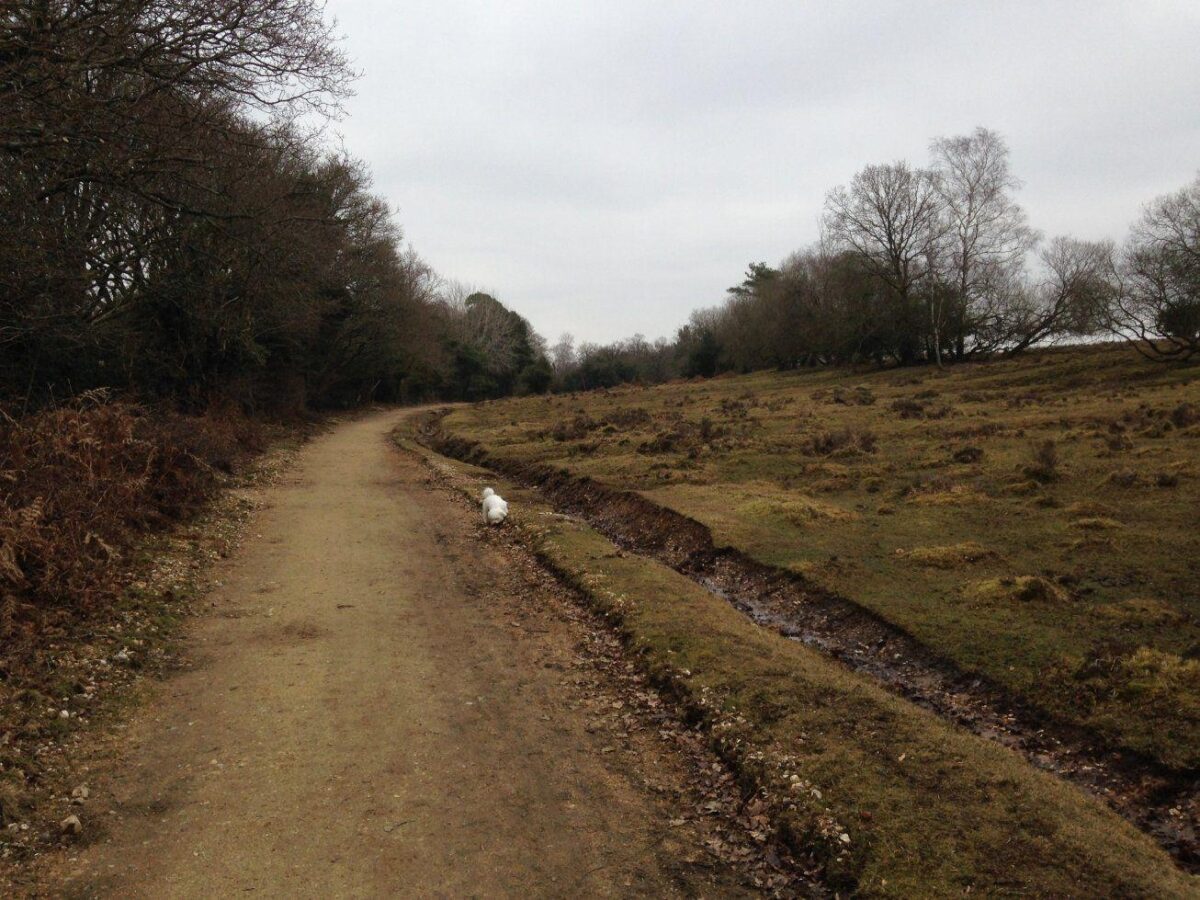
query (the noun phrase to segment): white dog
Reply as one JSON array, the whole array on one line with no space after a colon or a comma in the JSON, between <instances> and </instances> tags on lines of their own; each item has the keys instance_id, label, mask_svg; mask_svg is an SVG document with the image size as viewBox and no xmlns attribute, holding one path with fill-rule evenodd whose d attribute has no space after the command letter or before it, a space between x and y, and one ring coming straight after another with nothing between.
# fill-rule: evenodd
<instances>
[{"instance_id":1,"label":"white dog","mask_svg":"<svg viewBox=\"0 0 1200 900\"><path fill-rule=\"evenodd\" d=\"M489 487L483 489L481 507L484 523L490 525L499 525L506 519L508 512L508 504Z\"/></svg>"}]
</instances>

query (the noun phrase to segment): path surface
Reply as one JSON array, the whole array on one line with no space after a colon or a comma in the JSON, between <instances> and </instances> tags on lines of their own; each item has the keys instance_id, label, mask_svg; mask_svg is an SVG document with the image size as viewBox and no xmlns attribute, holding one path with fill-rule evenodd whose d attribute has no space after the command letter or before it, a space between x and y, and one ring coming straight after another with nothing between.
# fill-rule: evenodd
<instances>
[{"instance_id":1,"label":"path surface","mask_svg":"<svg viewBox=\"0 0 1200 900\"><path fill-rule=\"evenodd\" d=\"M429 486L423 463L392 447L386 436L402 414L390 411L346 424L310 443L283 483L270 489L250 541L219 569L213 612L199 619L189 637L196 665L164 683L130 727L131 744L107 792L114 812L106 835L69 861L54 892L75 896L172 897L282 896L287 897L672 895L728 891L711 874L681 863L680 832L665 826L671 811L645 778L592 730L563 673L573 652L569 635L546 623L536 641L510 621L521 587L506 570L509 561L493 542L480 540L474 515Z\"/></svg>"}]
</instances>

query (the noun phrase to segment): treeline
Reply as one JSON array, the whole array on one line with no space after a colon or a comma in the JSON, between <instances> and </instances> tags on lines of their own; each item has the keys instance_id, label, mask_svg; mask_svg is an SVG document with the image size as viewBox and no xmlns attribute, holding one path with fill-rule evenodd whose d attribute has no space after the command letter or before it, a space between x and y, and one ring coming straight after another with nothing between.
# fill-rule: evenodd
<instances>
[{"instance_id":1,"label":"treeline","mask_svg":"<svg viewBox=\"0 0 1200 900\"><path fill-rule=\"evenodd\" d=\"M383 400L491 397L548 383L549 367L527 322L485 295L457 297L403 241L385 202L372 194L366 170L343 152L330 152L316 125L336 110L354 77L315 0L113 0L99 4L66 0L13 0L0 13L0 400L9 409L35 409L99 386L197 409L220 397L252 410L285 410Z\"/></svg>"},{"instance_id":2,"label":"treeline","mask_svg":"<svg viewBox=\"0 0 1200 900\"><path fill-rule=\"evenodd\" d=\"M1047 240L1031 226L1014 196L1019 184L1010 171L1007 149L999 134L980 128L970 135L934 140L926 167L901 162L868 166L826 197L821 241L790 256L777 267L755 262L720 306L696 311L671 342L649 344L640 337L606 346L585 345L576 352L565 335L553 351L558 387L568 390L722 372L849 363L899 364L948 363L1021 351L1047 343L1103 337L1125 338L1149 358L1182 361L1200 355L1200 180L1150 203L1122 246L1061 236Z\"/></svg>"}]
</instances>

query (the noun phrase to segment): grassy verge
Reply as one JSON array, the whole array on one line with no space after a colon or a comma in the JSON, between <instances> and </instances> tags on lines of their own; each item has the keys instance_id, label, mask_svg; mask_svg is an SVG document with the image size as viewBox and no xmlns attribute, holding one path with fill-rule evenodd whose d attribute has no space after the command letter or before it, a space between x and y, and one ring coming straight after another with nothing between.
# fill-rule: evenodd
<instances>
[{"instance_id":1,"label":"grassy verge","mask_svg":"<svg viewBox=\"0 0 1200 900\"><path fill-rule=\"evenodd\" d=\"M1200 370L1148 364L1126 348L1095 347L1038 353L1021 360L933 369L767 373L586 394L496 402L457 410L444 421L448 431L483 443L496 457L557 467L645 497L708 526L717 543L735 547L754 560L796 573L822 589L850 598L912 636L963 672L976 673L1049 718L1088 730L1109 747L1133 751L1182 773L1200 768L1200 543Z\"/></svg>"},{"instance_id":2,"label":"grassy verge","mask_svg":"<svg viewBox=\"0 0 1200 900\"><path fill-rule=\"evenodd\" d=\"M801 645L757 627L730 606L663 565L625 553L584 524L558 516L534 492L499 483L514 508L513 524L538 555L612 621L642 665L705 725L719 751L752 783L776 796L775 822L800 851L820 856L832 887L866 896L949 896L971 891L1032 896L1193 897L1198 889L1153 843L1098 802L1025 764L1011 752L954 728ZM439 460L439 464L465 474L472 490L484 483L482 471Z\"/></svg>"}]
</instances>

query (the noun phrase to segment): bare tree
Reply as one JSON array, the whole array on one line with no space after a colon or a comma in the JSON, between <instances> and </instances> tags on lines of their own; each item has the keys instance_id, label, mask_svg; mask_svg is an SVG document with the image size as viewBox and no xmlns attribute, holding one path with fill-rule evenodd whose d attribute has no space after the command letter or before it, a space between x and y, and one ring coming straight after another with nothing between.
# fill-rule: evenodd
<instances>
[{"instance_id":1,"label":"bare tree","mask_svg":"<svg viewBox=\"0 0 1200 900\"><path fill-rule=\"evenodd\" d=\"M928 170L914 169L904 162L868 166L855 175L849 187L837 187L827 195L825 223L829 236L835 244L858 254L870 270L894 295L902 318L908 318L918 300L925 299L936 348L940 343L937 317L932 302L933 292L924 289L931 288L947 228L936 177ZM915 356L915 348L906 343L899 348L899 355L907 361Z\"/></svg>"},{"instance_id":2,"label":"bare tree","mask_svg":"<svg viewBox=\"0 0 1200 900\"><path fill-rule=\"evenodd\" d=\"M1128 340L1144 355L1157 360L1187 360L1200 353L1200 179L1199 175L1192 183L1175 193L1160 197L1147 206L1123 250L1121 261L1122 290L1113 299L1106 322L1110 331Z\"/></svg>"},{"instance_id":3,"label":"bare tree","mask_svg":"<svg viewBox=\"0 0 1200 900\"><path fill-rule=\"evenodd\" d=\"M486 357L489 370L495 372L505 371L511 366L519 337L514 330L511 313L490 295L459 281L448 281L441 292L442 303L452 312L452 334L460 343L476 348Z\"/></svg>"},{"instance_id":4,"label":"bare tree","mask_svg":"<svg viewBox=\"0 0 1200 900\"><path fill-rule=\"evenodd\" d=\"M1009 301L1005 332L1011 336L1005 350L1012 355L1038 343L1070 335L1084 335L1097 331L1117 289L1113 261L1114 246L1109 242L1091 242L1065 237L1057 237L1050 242L1039 256L1045 272L1038 281L1014 292Z\"/></svg>"},{"instance_id":5,"label":"bare tree","mask_svg":"<svg viewBox=\"0 0 1200 900\"><path fill-rule=\"evenodd\" d=\"M74 390L112 376L114 361L127 370L141 363L130 350L135 332L149 334L172 306L186 320L218 330L208 343L221 351L197 354L178 320L174 325L177 347L166 333L153 337L162 360L189 356L187 370L210 365L236 345L252 360L263 355L250 303L274 313L297 306L280 293L278 308L253 293L271 289L262 274L266 252L289 245L273 241L281 229L292 227L295 247L336 223L318 224L318 157L310 130L288 121L301 112L333 113L352 75L316 0L105 0L12 0L0 6L0 308L0 382L28 371L28 383ZM280 329L265 316L256 319L267 335ZM316 275L313 263L294 257L295 268Z\"/></svg>"},{"instance_id":6,"label":"bare tree","mask_svg":"<svg viewBox=\"0 0 1200 900\"><path fill-rule=\"evenodd\" d=\"M955 356L960 359L973 350L988 352L1004 339L1003 329L997 327L1012 296L1012 283L1020 278L1027 255L1039 241L1038 233L1028 226L1023 209L1010 196L1021 184L1009 172L1007 147L999 134L981 127L969 135L935 139L931 146L936 183L949 230L944 247L944 283L947 293Z\"/></svg>"},{"instance_id":7,"label":"bare tree","mask_svg":"<svg viewBox=\"0 0 1200 900\"><path fill-rule=\"evenodd\" d=\"M550 349L549 354L553 370L556 377L561 378L577 364L577 355L575 349L575 339L570 333L564 332Z\"/></svg>"}]
</instances>

